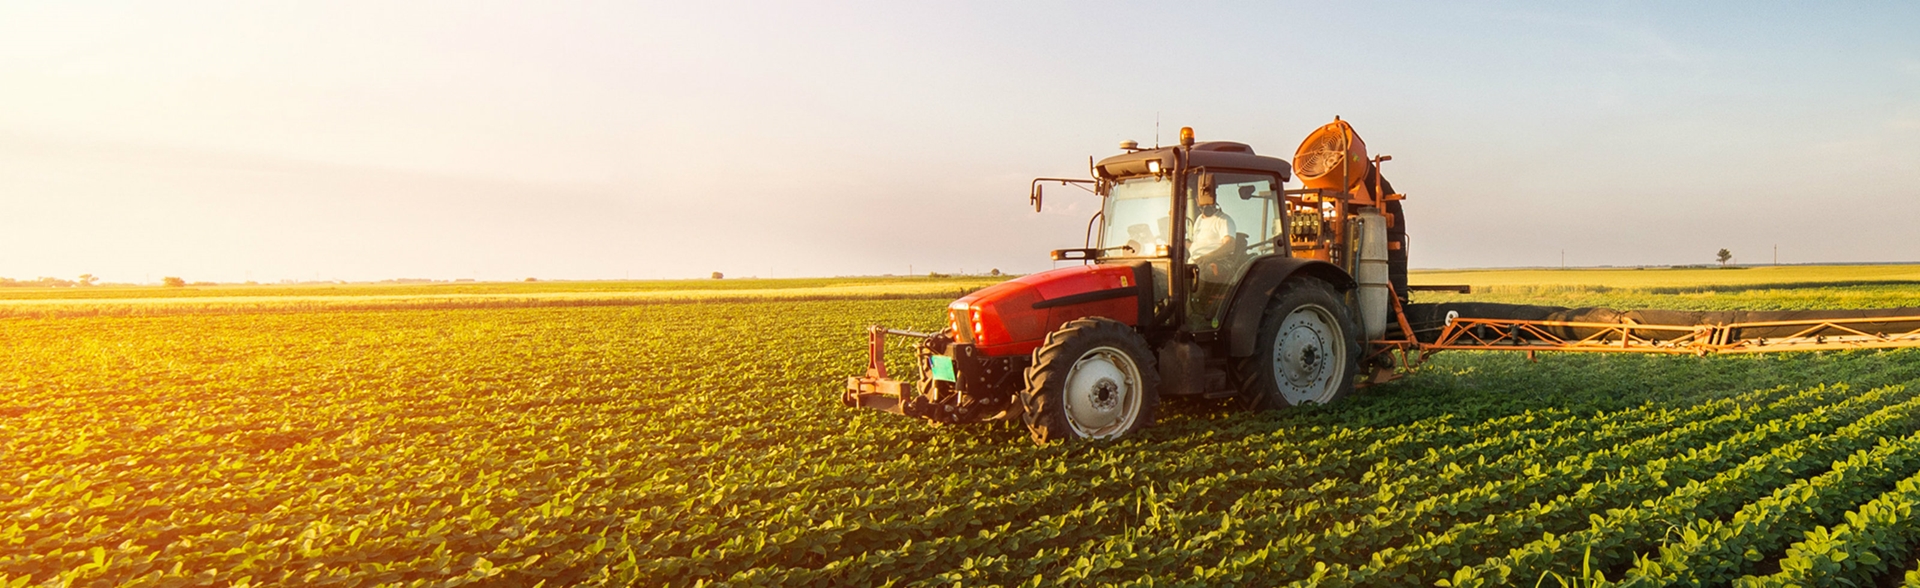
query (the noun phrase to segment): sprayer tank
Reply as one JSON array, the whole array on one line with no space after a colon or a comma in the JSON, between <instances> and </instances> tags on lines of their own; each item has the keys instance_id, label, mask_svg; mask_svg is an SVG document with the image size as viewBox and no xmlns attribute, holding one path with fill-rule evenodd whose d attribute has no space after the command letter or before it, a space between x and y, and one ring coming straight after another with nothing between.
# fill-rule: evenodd
<instances>
[{"instance_id":1,"label":"sprayer tank","mask_svg":"<svg viewBox=\"0 0 1920 588\"><path fill-rule=\"evenodd\" d=\"M1391 295L1388 254L1387 220L1377 208L1364 208L1359 211L1354 220L1354 247L1357 251L1355 273L1357 284L1357 311L1365 340L1380 340L1385 333Z\"/></svg>"}]
</instances>

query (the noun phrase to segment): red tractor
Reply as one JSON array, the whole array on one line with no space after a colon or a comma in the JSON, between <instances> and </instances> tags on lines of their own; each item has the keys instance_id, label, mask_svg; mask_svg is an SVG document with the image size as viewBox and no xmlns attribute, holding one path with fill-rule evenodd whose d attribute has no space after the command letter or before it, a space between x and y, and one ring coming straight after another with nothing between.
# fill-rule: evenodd
<instances>
[{"instance_id":1,"label":"red tractor","mask_svg":"<svg viewBox=\"0 0 1920 588\"><path fill-rule=\"evenodd\" d=\"M1052 251L1053 260L1081 260L1084 265L1028 275L972 293L948 305L948 328L934 334L871 327L867 374L848 379L843 403L953 424L1021 418L1037 441L1120 437L1152 424L1159 400L1169 397L1229 398L1253 411L1333 401L1361 384L1385 382L1442 349L1699 354L1920 346L1920 309L1744 312L1630 311L1478 303L1412 304L1408 292L1423 289L1466 291L1465 286L1408 286L1406 222L1397 193L1379 171L1387 156L1371 157L1351 126L1337 118L1308 136L1290 162L1257 154L1246 144L1220 141L1196 143L1186 127L1177 146L1148 149L1122 142L1123 153L1092 164L1091 179L1034 179L1029 202L1040 208L1043 185L1059 182L1085 184L1104 201L1089 227L1087 247ZM887 335L914 337L918 378L907 383L889 377L885 360ZM1301 189L1284 188L1297 174Z\"/></svg>"},{"instance_id":2,"label":"red tractor","mask_svg":"<svg viewBox=\"0 0 1920 588\"><path fill-rule=\"evenodd\" d=\"M1092 179L1036 179L1030 199L1038 210L1044 183L1084 183L1104 200L1086 248L1052 251L1054 260L1083 260L1085 265L1028 275L966 295L948 306L948 329L930 335L874 327L870 332L870 372L848 380L844 403L954 424L1021 417L1037 440L1119 437L1151 424L1161 397L1233 398L1253 410L1331 401L1352 389L1361 368L1363 336L1374 340L1385 327L1392 291L1406 291L1404 225L1396 195L1371 160L1351 127L1337 119L1311 136L1295 158L1305 189L1285 189L1297 170L1286 160L1258 155L1246 144L1221 141L1195 143L1191 129L1182 129L1179 145L1148 150L1123 142L1123 153L1092 164ZM916 360L922 376L910 386L885 374L885 336L920 337Z\"/></svg>"}]
</instances>

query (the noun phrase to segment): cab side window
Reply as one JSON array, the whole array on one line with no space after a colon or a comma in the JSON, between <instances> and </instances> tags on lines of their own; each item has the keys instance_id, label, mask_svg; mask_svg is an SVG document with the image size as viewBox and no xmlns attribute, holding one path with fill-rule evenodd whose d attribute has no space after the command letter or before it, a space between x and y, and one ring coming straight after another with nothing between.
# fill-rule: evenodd
<instances>
[{"instance_id":1,"label":"cab side window","mask_svg":"<svg viewBox=\"0 0 1920 588\"><path fill-rule=\"evenodd\" d=\"M1223 303L1233 282L1254 258L1275 252L1279 245L1274 237L1281 234L1277 216L1279 196L1275 177L1255 174L1216 173L1202 176L1189 184L1187 207L1188 258L1195 281L1188 305L1188 322L1191 328L1201 330L1216 328Z\"/></svg>"}]
</instances>

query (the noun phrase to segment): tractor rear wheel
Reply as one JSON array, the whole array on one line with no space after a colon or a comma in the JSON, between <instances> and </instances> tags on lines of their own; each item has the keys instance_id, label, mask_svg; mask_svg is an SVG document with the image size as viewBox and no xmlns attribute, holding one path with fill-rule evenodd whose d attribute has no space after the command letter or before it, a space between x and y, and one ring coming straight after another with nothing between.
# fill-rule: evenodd
<instances>
[{"instance_id":1,"label":"tractor rear wheel","mask_svg":"<svg viewBox=\"0 0 1920 588\"><path fill-rule=\"evenodd\" d=\"M1240 385L1239 402L1250 410L1267 410L1308 403L1325 404L1353 390L1360 347L1350 309L1328 284L1311 278L1288 281L1282 284L1264 314L1253 355L1237 361L1236 369Z\"/></svg>"},{"instance_id":2,"label":"tractor rear wheel","mask_svg":"<svg viewBox=\"0 0 1920 588\"><path fill-rule=\"evenodd\" d=\"M1071 321L1049 335L1033 357L1033 365L1026 370L1026 387L1021 393L1022 417L1036 443L1070 439L1113 439L1151 425L1157 406L1158 372L1151 352L1143 336L1124 324L1105 318L1085 318Z\"/></svg>"}]
</instances>

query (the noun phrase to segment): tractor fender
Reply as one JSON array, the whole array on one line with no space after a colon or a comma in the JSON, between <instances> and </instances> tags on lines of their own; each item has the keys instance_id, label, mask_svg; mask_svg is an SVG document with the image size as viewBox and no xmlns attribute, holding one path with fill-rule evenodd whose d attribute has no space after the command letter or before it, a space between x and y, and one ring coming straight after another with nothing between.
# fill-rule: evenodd
<instances>
[{"instance_id":1,"label":"tractor fender","mask_svg":"<svg viewBox=\"0 0 1920 588\"><path fill-rule=\"evenodd\" d=\"M1241 279L1230 300L1224 327L1230 357L1244 357L1253 354L1262 317L1270 300L1285 283L1296 276L1310 277L1324 281L1341 293L1350 292L1356 285L1354 278L1338 266L1321 260L1275 256L1269 256L1254 260Z\"/></svg>"}]
</instances>

